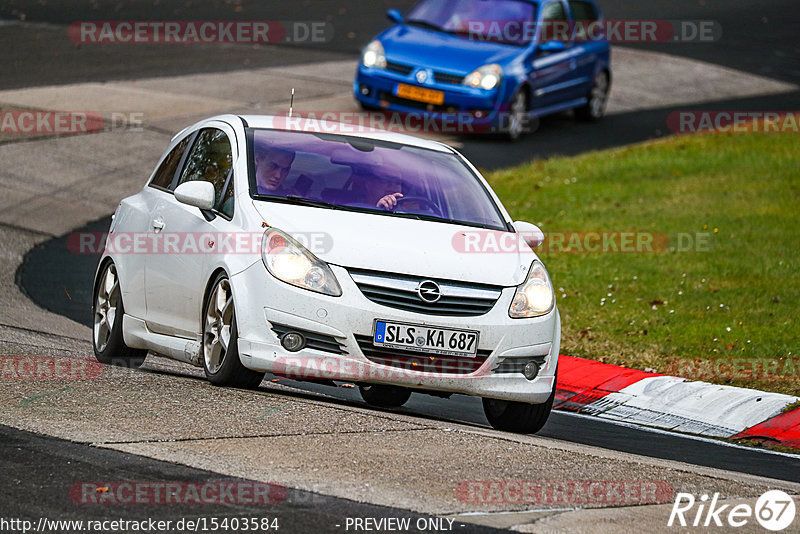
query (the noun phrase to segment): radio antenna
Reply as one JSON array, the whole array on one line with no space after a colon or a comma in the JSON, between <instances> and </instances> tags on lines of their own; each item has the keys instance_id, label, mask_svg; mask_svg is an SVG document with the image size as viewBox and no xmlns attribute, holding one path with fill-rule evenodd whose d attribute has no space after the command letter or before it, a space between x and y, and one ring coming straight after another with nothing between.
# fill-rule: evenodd
<instances>
[{"instance_id":1,"label":"radio antenna","mask_svg":"<svg viewBox=\"0 0 800 534\"><path fill-rule=\"evenodd\" d=\"M293 103L295 92L295 88L292 88L291 91L291 95L289 112L288 116L291 118L293 114Z\"/></svg>"}]
</instances>

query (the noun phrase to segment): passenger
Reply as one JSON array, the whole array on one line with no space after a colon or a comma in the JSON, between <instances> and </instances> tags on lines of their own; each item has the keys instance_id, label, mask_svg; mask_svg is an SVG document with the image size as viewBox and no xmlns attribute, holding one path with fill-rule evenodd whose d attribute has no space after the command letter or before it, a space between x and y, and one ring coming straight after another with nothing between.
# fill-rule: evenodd
<instances>
[{"instance_id":1,"label":"passenger","mask_svg":"<svg viewBox=\"0 0 800 534\"><path fill-rule=\"evenodd\" d=\"M296 154L293 150L266 146L258 149L255 155L257 194L285 196L292 193L283 187L283 183L289 173Z\"/></svg>"}]
</instances>

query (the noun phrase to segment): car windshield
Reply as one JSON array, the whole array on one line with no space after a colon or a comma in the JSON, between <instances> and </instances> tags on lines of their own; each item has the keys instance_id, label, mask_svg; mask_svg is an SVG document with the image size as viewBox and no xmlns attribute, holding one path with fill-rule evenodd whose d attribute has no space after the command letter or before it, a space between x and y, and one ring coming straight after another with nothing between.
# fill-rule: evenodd
<instances>
[{"instance_id":1,"label":"car windshield","mask_svg":"<svg viewBox=\"0 0 800 534\"><path fill-rule=\"evenodd\" d=\"M250 195L257 200L285 202L331 209L339 209L460 224L502 230L508 229L497 206L480 180L457 155L395 143L338 135L256 129L248 129L250 161Z\"/></svg>"},{"instance_id":2,"label":"car windshield","mask_svg":"<svg viewBox=\"0 0 800 534\"><path fill-rule=\"evenodd\" d=\"M473 39L519 45L527 44L530 40L531 29L535 20L535 5L531 2L520 0L422 0L407 16L407 23L418 25L445 32L468 36Z\"/></svg>"}]
</instances>

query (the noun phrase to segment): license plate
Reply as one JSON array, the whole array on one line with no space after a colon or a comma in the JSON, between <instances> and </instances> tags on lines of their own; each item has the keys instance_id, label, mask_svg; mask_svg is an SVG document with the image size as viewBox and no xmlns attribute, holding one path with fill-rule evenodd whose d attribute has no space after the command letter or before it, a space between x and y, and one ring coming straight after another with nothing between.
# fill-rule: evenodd
<instances>
[{"instance_id":1,"label":"license plate","mask_svg":"<svg viewBox=\"0 0 800 534\"><path fill-rule=\"evenodd\" d=\"M479 337L479 333L475 331L463 330L375 320L373 344L377 346L437 355L476 357Z\"/></svg>"},{"instance_id":2,"label":"license plate","mask_svg":"<svg viewBox=\"0 0 800 534\"><path fill-rule=\"evenodd\" d=\"M432 104L441 105L444 101L444 93L440 91L404 84L399 84L397 88L397 96L403 98Z\"/></svg>"}]
</instances>

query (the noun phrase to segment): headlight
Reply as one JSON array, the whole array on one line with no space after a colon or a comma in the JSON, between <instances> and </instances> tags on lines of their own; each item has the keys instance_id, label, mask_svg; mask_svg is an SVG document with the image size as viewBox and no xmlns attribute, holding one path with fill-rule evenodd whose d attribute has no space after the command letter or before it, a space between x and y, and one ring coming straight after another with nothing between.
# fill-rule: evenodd
<instances>
[{"instance_id":1,"label":"headlight","mask_svg":"<svg viewBox=\"0 0 800 534\"><path fill-rule=\"evenodd\" d=\"M502 80L503 74L502 66L496 64L490 64L481 67L468 75L463 79L463 84L471 87L489 90L493 89L499 86Z\"/></svg>"},{"instance_id":2,"label":"headlight","mask_svg":"<svg viewBox=\"0 0 800 534\"><path fill-rule=\"evenodd\" d=\"M539 316L550 312L554 305L554 297L551 283L548 275L543 265L538 260L533 262L525 282L518 287L509 310L510 318L522 318Z\"/></svg>"},{"instance_id":3,"label":"headlight","mask_svg":"<svg viewBox=\"0 0 800 534\"><path fill-rule=\"evenodd\" d=\"M269 272L278 279L294 286L333 296L341 296L342 292L334 274L326 263L320 260L290 236L279 230L272 228L266 231L262 239L261 253L264 264Z\"/></svg>"},{"instance_id":4,"label":"headlight","mask_svg":"<svg viewBox=\"0 0 800 534\"><path fill-rule=\"evenodd\" d=\"M379 40L374 40L366 47L362 55L362 62L364 66L369 67L380 68L382 69L386 67L386 61L385 52L382 44Z\"/></svg>"}]
</instances>

